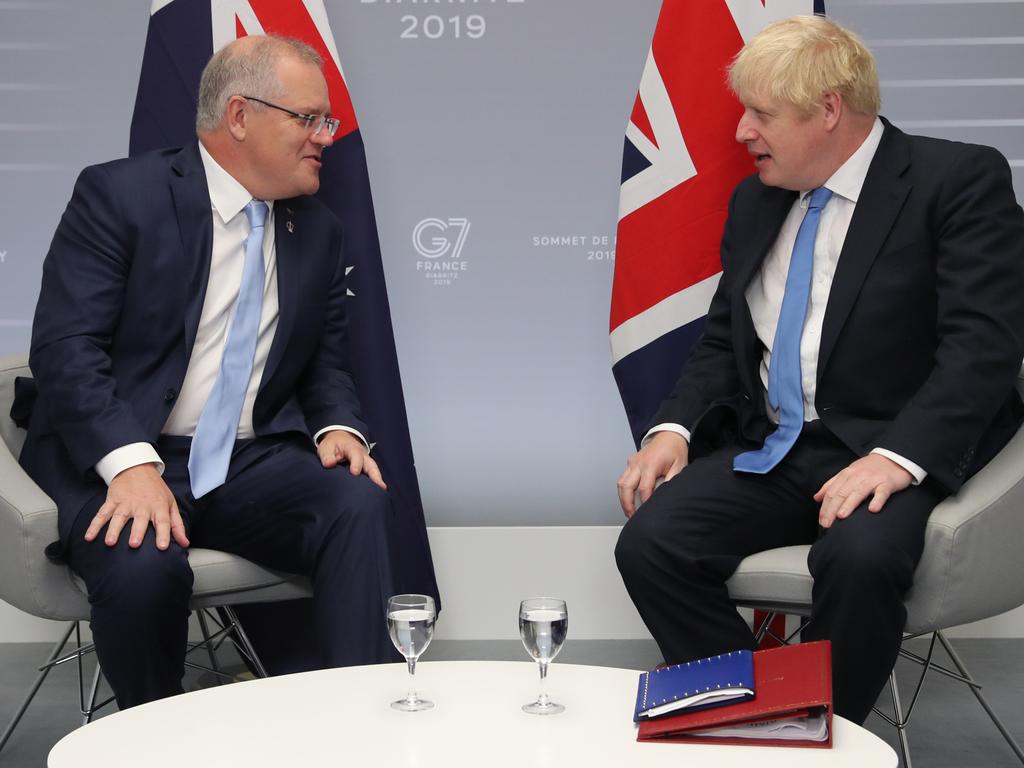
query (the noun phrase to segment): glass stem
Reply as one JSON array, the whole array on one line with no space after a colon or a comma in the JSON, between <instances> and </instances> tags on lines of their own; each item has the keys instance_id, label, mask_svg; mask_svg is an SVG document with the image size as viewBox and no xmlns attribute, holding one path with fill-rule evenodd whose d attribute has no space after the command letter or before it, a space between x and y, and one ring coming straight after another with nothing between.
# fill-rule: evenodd
<instances>
[{"instance_id":1,"label":"glass stem","mask_svg":"<svg viewBox=\"0 0 1024 768\"><path fill-rule=\"evenodd\" d=\"M549 662L547 661L539 660L538 662L540 670L540 692L538 698L538 703L542 706L547 706L549 703L549 698L546 689L546 680Z\"/></svg>"},{"instance_id":2,"label":"glass stem","mask_svg":"<svg viewBox=\"0 0 1024 768\"><path fill-rule=\"evenodd\" d=\"M406 700L408 704L413 704L419 701L415 686L415 674L416 658L407 658L407 665L410 678L409 687Z\"/></svg>"}]
</instances>

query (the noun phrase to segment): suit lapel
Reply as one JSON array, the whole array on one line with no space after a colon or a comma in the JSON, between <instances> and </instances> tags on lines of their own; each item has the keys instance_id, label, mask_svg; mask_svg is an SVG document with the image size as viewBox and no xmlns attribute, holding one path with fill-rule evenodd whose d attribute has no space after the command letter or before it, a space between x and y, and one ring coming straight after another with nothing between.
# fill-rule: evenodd
<instances>
[{"instance_id":1,"label":"suit lapel","mask_svg":"<svg viewBox=\"0 0 1024 768\"><path fill-rule=\"evenodd\" d=\"M187 303L185 315L186 354L190 356L195 340L208 282L212 248L212 212L208 187L197 143L193 143L182 150L172 163L171 189L184 255L183 273L185 277Z\"/></svg>"},{"instance_id":2,"label":"suit lapel","mask_svg":"<svg viewBox=\"0 0 1024 768\"><path fill-rule=\"evenodd\" d=\"M797 197L797 193L773 187L762 187L761 199L754 202L755 221L748 231L738 233L743 242L737 261L735 274L736 284L744 290L764 261Z\"/></svg>"},{"instance_id":3,"label":"suit lapel","mask_svg":"<svg viewBox=\"0 0 1024 768\"><path fill-rule=\"evenodd\" d=\"M304 231L297 216L298 207L290 200L275 202L274 219L275 243L279 312L277 327L260 386L261 392L276 369L284 353L291 335L298 309L300 285L300 243Z\"/></svg>"},{"instance_id":4,"label":"suit lapel","mask_svg":"<svg viewBox=\"0 0 1024 768\"><path fill-rule=\"evenodd\" d=\"M738 233L742 245L737 245L735 271L732 278L736 287L732 292L733 341L737 354L737 359L749 363L738 367L747 392L759 391L760 385L758 369L761 358L759 343L746 298L746 288L764 261L797 197L797 193L778 188L762 187L762 196L754 205L755 219L747 231Z\"/></svg>"},{"instance_id":5,"label":"suit lapel","mask_svg":"<svg viewBox=\"0 0 1024 768\"><path fill-rule=\"evenodd\" d=\"M910 191L912 185L903 176L910 163L909 152L904 135L886 122L886 129L863 185L837 265L823 321L817 375L819 382L847 318L859 294L870 269L885 242Z\"/></svg>"}]
</instances>

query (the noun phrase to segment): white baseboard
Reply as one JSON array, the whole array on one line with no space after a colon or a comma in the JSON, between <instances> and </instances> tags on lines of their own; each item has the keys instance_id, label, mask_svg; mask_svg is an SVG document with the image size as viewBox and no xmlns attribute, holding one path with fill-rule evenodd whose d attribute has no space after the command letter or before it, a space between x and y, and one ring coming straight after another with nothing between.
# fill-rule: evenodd
<instances>
[{"instance_id":1,"label":"white baseboard","mask_svg":"<svg viewBox=\"0 0 1024 768\"><path fill-rule=\"evenodd\" d=\"M517 612L520 599L532 596L554 596L566 599L570 616L570 637L580 639L650 639L648 633L627 596L614 563L613 551L619 528L615 526L574 527L556 526L548 527L469 527L428 529L443 605L436 636L440 639L518 639ZM55 641L59 636L61 624L33 617L0 603L0 642ZM950 636L977 638L1024 638L1024 606L1005 614L951 630Z\"/></svg>"}]
</instances>

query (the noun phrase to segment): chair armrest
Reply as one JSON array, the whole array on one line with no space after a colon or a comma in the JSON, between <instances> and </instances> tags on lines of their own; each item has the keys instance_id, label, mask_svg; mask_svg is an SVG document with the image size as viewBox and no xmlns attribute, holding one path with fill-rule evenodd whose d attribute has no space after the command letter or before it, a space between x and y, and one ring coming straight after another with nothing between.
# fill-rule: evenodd
<instances>
[{"instance_id":1,"label":"chair armrest","mask_svg":"<svg viewBox=\"0 0 1024 768\"><path fill-rule=\"evenodd\" d=\"M924 552L914 578L914 584L907 596L908 619L907 631L916 632L953 626L1000 614L1024 603L1024 581L1016 577L1024 554L1024 433L1023 429L984 467L962 487L959 493L943 501L933 511L926 528Z\"/></svg>"},{"instance_id":2,"label":"chair armrest","mask_svg":"<svg viewBox=\"0 0 1024 768\"><path fill-rule=\"evenodd\" d=\"M19 609L43 618L66 620L87 618L89 612L86 597L72 584L68 567L52 564L44 555L44 548L58 537L56 505L22 469L4 442L0 440L0 598Z\"/></svg>"}]
</instances>

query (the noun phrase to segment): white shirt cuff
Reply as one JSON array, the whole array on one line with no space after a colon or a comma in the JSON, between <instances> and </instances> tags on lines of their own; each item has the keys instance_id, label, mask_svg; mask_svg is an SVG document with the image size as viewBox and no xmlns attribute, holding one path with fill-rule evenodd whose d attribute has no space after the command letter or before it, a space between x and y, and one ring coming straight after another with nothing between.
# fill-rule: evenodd
<instances>
[{"instance_id":1,"label":"white shirt cuff","mask_svg":"<svg viewBox=\"0 0 1024 768\"><path fill-rule=\"evenodd\" d=\"M672 423L662 423L651 428L644 437L641 442L641 449L647 445L656 433L668 431L681 435L688 444L690 441L690 431L680 425Z\"/></svg>"},{"instance_id":2,"label":"white shirt cuff","mask_svg":"<svg viewBox=\"0 0 1024 768\"><path fill-rule=\"evenodd\" d=\"M165 466L155 449L150 443L141 442L126 445L112 451L102 458L95 466L95 470L108 486L115 477L123 471L132 467L150 463L155 464L158 471L162 476Z\"/></svg>"},{"instance_id":3,"label":"white shirt cuff","mask_svg":"<svg viewBox=\"0 0 1024 768\"><path fill-rule=\"evenodd\" d=\"M357 430L347 427L339 425L331 425L317 431L313 438L314 445L317 446L324 435L329 432L338 430L347 432L356 436L364 445L369 452L372 448L362 434Z\"/></svg>"},{"instance_id":4,"label":"white shirt cuff","mask_svg":"<svg viewBox=\"0 0 1024 768\"><path fill-rule=\"evenodd\" d=\"M926 478L928 473L918 465L899 455L883 448L874 448L871 453L880 455L894 462L903 468L912 475L914 479L911 485L919 485Z\"/></svg>"}]
</instances>

